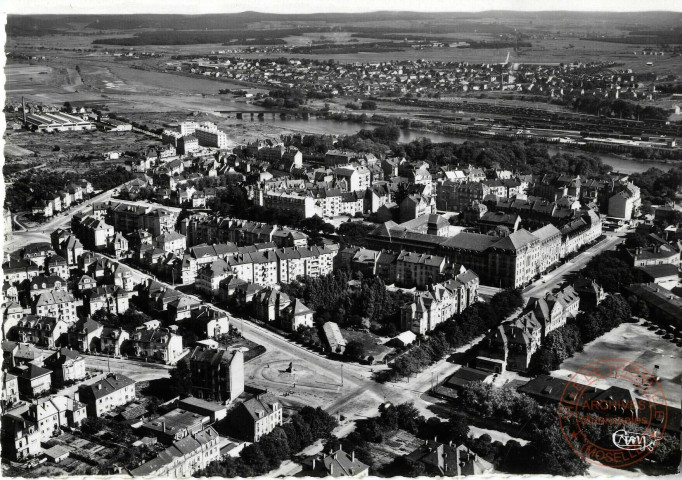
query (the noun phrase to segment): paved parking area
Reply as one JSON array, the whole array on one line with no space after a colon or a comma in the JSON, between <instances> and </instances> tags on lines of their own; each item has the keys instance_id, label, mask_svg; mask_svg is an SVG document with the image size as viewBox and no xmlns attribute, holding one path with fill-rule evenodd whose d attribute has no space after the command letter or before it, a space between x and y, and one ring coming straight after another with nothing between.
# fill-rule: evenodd
<instances>
[{"instance_id":1,"label":"paved parking area","mask_svg":"<svg viewBox=\"0 0 682 480\"><path fill-rule=\"evenodd\" d=\"M675 405L679 407L682 397L682 388L680 388L682 377L682 348L669 340L663 339L662 335L656 334L656 330L649 330L643 324L625 323L585 346L584 351L575 355L562 363L561 369L555 372L554 376L568 378L583 367L600 359L615 358L622 358L639 364L650 372L654 374L655 364L659 366L658 372L668 405ZM623 380L610 378L601 380L596 386L604 388L613 385L631 389L631 384Z\"/></svg>"}]
</instances>

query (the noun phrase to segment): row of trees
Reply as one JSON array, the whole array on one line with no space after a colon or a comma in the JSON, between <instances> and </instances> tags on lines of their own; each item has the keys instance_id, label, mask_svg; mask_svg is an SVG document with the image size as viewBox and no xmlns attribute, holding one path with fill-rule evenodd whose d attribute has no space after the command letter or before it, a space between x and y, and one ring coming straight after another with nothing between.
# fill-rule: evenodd
<instances>
[{"instance_id":1,"label":"row of trees","mask_svg":"<svg viewBox=\"0 0 682 480\"><path fill-rule=\"evenodd\" d=\"M583 345L595 339L630 319L631 315L631 301L625 299L621 294L615 294L607 297L597 308L579 313L575 320L549 333L538 350L534 353L529 365L530 374L547 374L558 368L565 359L577 352L583 351ZM635 305L640 308L637 300L633 299Z\"/></svg>"},{"instance_id":2,"label":"row of trees","mask_svg":"<svg viewBox=\"0 0 682 480\"><path fill-rule=\"evenodd\" d=\"M619 99L612 99L588 95L584 95L575 98L573 101L573 108L578 111L595 115L613 116L622 118L643 120L647 119L666 120L669 115L666 110L658 107L650 106L643 106L639 104Z\"/></svg>"},{"instance_id":3,"label":"row of trees","mask_svg":"<svg viewBox=\"0 0 682 480\"><path fill-rule=\"evenodd\" d=\"M333 417L320 408L304 407L281 427L276 427L272 432L262 437L259 442L250 445L244 448L239 457L235 458L229 457L220 461L211 463L207 468L196 473L194 477L225 477L229 478L240 477L244 478L259 476L279 467L282 461L290 459L304 448L320 438L327 439L338 423Z\"/></svg>"},{"instance_id":4,"label":"row of trees","mask_svg":"<svg viewBox=\"0 0 682 480\"><path fill-rule=\"evenodd\" d=\"M617 251L605 251L594 257L581 271L581 275L587 278L594 280L608 292L616 293L621 291L625 287L633 283L638 283L646 281L641 271L636 269L622 258L621 253Z\"/></svg>"},{"instance_id":5,"label":"row of trees","mask_svg":"<svg viewBox=\"0 0 682 480\"><path fill-rule=\"evenodd\" d=\"M604 165L599 158L582 154L578 155L560 154L552 156L544 145L529 143L516 142L468 141L461 144L456 144L451 142L441 143L433 143L427 138L422 138L406 144L397 145L393 147L393 154L415 160L423 160L428 162L432 165L452 165L460 163L469 163L477 167L490 168L497 165L501 168L525 174L556 174L599 175L604 174L611 170L610 166Z\"/></svg>"},{"instance_id":6,"label":"row of trees","mask_svg":"<svg viewBox=\"0 0 682 480\"><path fill-rule=\"evenodd\" d=\"M380 373L378 379L382 381L391 381L417 373L433 363L443 358L451 349L458 348L470 342L477 337L484 334L494 327L500 324L503 320L523 306L524 302L520 291L511 289L495 294L489 303L475 303L461 313L438 325L433 333L418 345L396 359L391 366L391 370L385 370Z\"/></svg>"},{"instance_id":7,"label":"row of trees","mask_svg":"<svg viewBox=\"0 0 682 480\"><path fill-rule=\"evenodd\" d=\"M549 333L544 340L541 347L533 354L529 364L529 372L534 375L541 374L547 374L554 370L558 369L562 362L574 354L583 350L583 344L581 336L581 331L575 323L569 323Z\"/></svg>"}]
</instances>

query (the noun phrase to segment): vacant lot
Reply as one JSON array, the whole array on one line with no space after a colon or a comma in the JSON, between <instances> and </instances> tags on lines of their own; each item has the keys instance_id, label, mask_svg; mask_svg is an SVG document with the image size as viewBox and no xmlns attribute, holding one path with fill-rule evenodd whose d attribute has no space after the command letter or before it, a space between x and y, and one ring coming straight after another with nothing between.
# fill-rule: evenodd
<instances>
[{"instance_id":1,"label":"vacant lot","mask_svg":"<svg viewBox=\"0 0 682 480\"><path fill-rule=\"evenodd\" d=\"M397 456L406 455L417 449L423 442L412 434L403 430L398 430L390 434L386 435L382 443L368 443L371 455L374 462L374 468L378 469L385 465L391 463Z\"/></svg>"},{"instance_id":2,"label":"vacant lot","mask_svg":"<svg viewBox=\"0 0 682 480\"><path fill-rule=\"evenodd\" d=\"M363 345L365 351L365 355L374 357L375 361L378 362L382 361L386 355L394 351L394 348L382 344L387 340L387 338L383 338L371 333L342 329L342 334L346 341L346 342L357 341Z\"/></svg>"},{"instance_id":3,"label":"vacant lot","mask_svg":"<svg viewBox=\"0 0 682 480\"><path fill-rule=\"evenodd\" d=\"M601 359L624 359L637 363L653 374L655 365L659 366L658 374L669 405L679 405L682 398L682 390L680 384L682 377L682 363L680 359L682 349L668 340L664 340L661 336L639 324L626 323L620 326L596 340L586 345L584 351L563 362L557 376L568 378L585 366ZM618 386L632 389L633 385L622 379L609 378L601 381L595 385L604 389L610 386Z\"/></svg>"}]
</instances>

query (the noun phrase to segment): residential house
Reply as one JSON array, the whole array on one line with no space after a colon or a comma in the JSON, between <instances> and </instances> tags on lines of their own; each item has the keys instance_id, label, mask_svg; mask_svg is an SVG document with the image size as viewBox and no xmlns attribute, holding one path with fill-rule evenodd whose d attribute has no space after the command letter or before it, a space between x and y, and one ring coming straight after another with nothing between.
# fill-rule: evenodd
<instances>
[{"instance_id":1,"label":"residential house","mask_svg":"<svg viewBox=\"0 0 682 480\"><path fill-rule=\"evenodd\" d=\"M275 427L282 425L283 419L283 412L280 403L276 401L269 401L262 395L257 395L237 405L228 416L228 418L235 429L239 431L241 437L250 442L257 442L265 435L273 431Z\"/></svg>"},{"instance_id":2,"label":"residential house","mask_svg":"<svg viewBox=\"0 0 682 480\"><path fill-rule=\"evenodd\" d=\"M354 451L349 454L340 449L336 451L332 451L327 454L323 452L307 458L301 462L302 468L302 475L309 477L337 477L364 478L368 476L369 470L369 466L356 459Z\"/></svg>"},{"instance_id":3,"label":"residential house","mask_svg":"<svg viewBox=\"0 0 682 480\"><path fill-rule=\"evenodd\" d=\"M17 322L14 335L20 342L33 344L40 347L52 348L56 348L61 345L68 330L68 324L62 318L27 315Z\"/></svg>"},{"instance_id":4,"label":"residential house","mask_svg":"<svg viewBox=\"0 0 682 480\"><path fill-rule=\"evenodd\" d=\"M60 318L68 324L72 324L77 320L76 309L74 299L70 293L63 291L52 291L43 293L34 298L32 304L32 311L34 315L43 316L50 316Z\"/></svg>"},{"instance_id":5,"label":"residential house","mask_svg":"<svg viewBox=\"0 0 682 480\"><path fill-rule=\"evenodd\" d=\"M99 417L117 407L125 405L136 399L135 385L135 381L121 374L108 374L106 377L94 383L87 385L81 385L78 390L80 401L86 404L87 408L87 413L89 417Z\"/></svg>"},{"instance_id":6,"label":"residential house","mask_svg":"<svg viewBox=\"0 0 682 480\"><path fill-rule=\"evenodd\" d=\"M121 328L104 327L100 336L100 350L101 352L109 355L120 356L124 344L130 337L129 333Z\"/></svg>"},{"instance_id":7,"label":"residential house","mask_svg":"<svg viewBox=\"0 0 682 480\"><path fill-rule=\"evenodd\" d=\"M19 391L21 395L30 398L36 398L50 391L52 386L51 379L51 371L33 363L16 366L10 372L17 377Z\"/></svg>"},{"instance_id":8,"label":"residential house","mask_svg":"<svg viewBox=\"0 0 682 480\"><path fill-rule=\"evenodd\" d=\"M203 347L196 347L189 356L189 360L192 382L192 393L199 398L210 398L220 401L232 402L244 392L244 356L241 350L210 349Z\"/></svg>"},{"instance_id":9,"label":"residential house","mask_svg":"<svg viewBox=\"0 0 682 480\"><path fill-rule=\"evenodd\" d=\"M85 358L79 352L63 347L58 350L51 355L44 359L44 366L52 371L52 383L56 386L63 386L71 382L76 382L84 379L86 375Z\"/></svg>"},{"instance_id":10,"label":"residential house","mask_svg":"<svg viewBox=\"0 0 682 480\"><path fill-rule=\"evenodd\" d=\"M291 332L296 332L301 327L308 328L312 328L314 324L313 319L314 311L307 307L301 300L296 298L281 312L280 317L282 327Z\"/></svg>"},{"instance_id":11,"label":"residential house","mask_svg":"<svg viewBox=\"0 0 682 480\"><path fill-rule=\"evenodd\" d=\"M68 345L77 350L83 352L95 351L99 346L99 339L103 330L102 324L88 317L88 318L79 320L78 322L70 326L68 330Z\"/></svg>"},{"instance_id":12,"label":"residential house","mask_svg":"<svg viewBox=\"0 0 682 480\"><path fill-rule=\"evenodd\" d=\"M132 333L130 337L131 351L134 356L154 359L159 360L168 365L174 365L183 355L182 337L173 333L166 329L141 329Z\"/></svg>"}]
</instances>

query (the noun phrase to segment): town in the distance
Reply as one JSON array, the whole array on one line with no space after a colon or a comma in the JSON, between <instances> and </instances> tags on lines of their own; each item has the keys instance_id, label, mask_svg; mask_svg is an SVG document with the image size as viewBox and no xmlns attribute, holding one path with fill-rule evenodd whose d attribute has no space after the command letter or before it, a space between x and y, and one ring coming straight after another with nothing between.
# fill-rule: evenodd
<instances>
[{"instance_id":1,"label":"town in the distance","mask_svg":"<svg viewBox=\"0 0 682 480\"><path fill-rule=\"evenodd\" d=\"M486 17L424 17L432 33L422 38L409 18L371 13L371 26L352 14L325 19L283 20L249 12L220 20L246 28L219 35L207 18L138 16L9 17L7 30L4 236L3 240L1 434L3 477L115 476L120 477L402 477L519 474L644 476L679 473L682 378L682 146L682 52L680 27L672 42L665 31L644 32L670 40L657 45L619 37L620 22L582 33L583 16L572 24L510 20L511 29ZM580 372L617 360L628 364L623 374L589 377ZM629 462L637 448L617 446L621 436L644 442L638 460ZM574 407L580 426L566 421L565 406ZM650 14L641 18L650 27L666 21Z\"/></svg>"}]
</instances>

